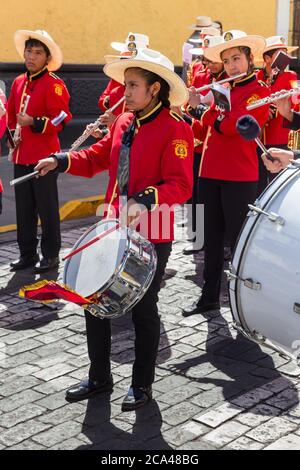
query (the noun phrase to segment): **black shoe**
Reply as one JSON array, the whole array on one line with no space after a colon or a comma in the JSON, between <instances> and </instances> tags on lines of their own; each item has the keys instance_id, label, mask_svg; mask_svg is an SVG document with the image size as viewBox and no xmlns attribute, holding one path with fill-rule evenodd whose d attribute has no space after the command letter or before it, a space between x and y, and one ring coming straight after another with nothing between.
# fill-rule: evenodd
<instances>
[{"instance_id":1,"label":"black shoe","mask_svg":"<svg viewBox=\"0 0 300 470\"><path fill-rule=\"evenodd\" d=\"M39 260L39 255L36 254L36 255L29 257L21 256L20 259L11 263L10 264L11 267L13 271L21 270L35 265Z\"/></svg>"},{"instance_id":2,"label":"black shoe","mask_svg":"<svg viewBox=\"0 0 300 470\"><path fill-rule=\"evenodd\" d=\"M182 309L182 314L184 317L188 317L197 314L207 313L207 312L220 309L220 304L219 302L215 302L213 303L209 303L205 304L199 303L194 303L189 307Z\"/></svg>"},{"instance_id":3,"label":"black shoe","mask_svg":"<svg viewBox=\"0 0 300 470\"><path fill-rule=\"evenodd\" d=\"M53 258L42 258L40 262L35 266L34 271L36 273L42 273L58 267L59 265L59 258L57 257Z\"/></svg>"},{"instance_id":4,"label":"black shoe","mask_svg":"<svg viewBox=\"0 0 300 470\"><path fill-rule=\"evenodd\" d=\"M84 400L89 398L94 395L107 392L112 392L113 388L113 381L112 376L108 381L100 383L96 381L92 381L88 378L77 385L72 387L66 391L66 400L70 402L74 402Z\"/></svg>"},{"instance_id":5,"label":"black shoe","mask_svg":"<svg viewBox=\"0 0 300 470\"><path fill-rule=\"evenodd\" d=\"M143 406L147 403L152 399L152 388L150 387L139 387L141 388L134 387L130 387L130 388L127 394L122 403L122 405L121 410L124 412L129 411L133 411Z\"/></svg>"},{"instance_id":6,"label":"black shoe","mask_svg":"<svg viewBox=\"0 0 300 470\"><path fill-rule=\"evenodd\" d=\"M203 248L200 249L196 248L196 245L192 244L187 247L183 249L182 253L185 255L190 255L199 253L204 250L203 249Z\"/></svg>"}]
</instances>

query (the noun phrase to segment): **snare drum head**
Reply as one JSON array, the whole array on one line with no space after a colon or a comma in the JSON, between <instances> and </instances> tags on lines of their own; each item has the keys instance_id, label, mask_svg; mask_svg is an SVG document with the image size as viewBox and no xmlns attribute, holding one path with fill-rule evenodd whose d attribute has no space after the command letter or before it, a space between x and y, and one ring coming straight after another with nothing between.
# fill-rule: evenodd
<instances>
[{"instance_id":1,"label":"snare drum head","mask_svg":"<svg viewBox=\"0 0 300 470\"><path fill-rule=\"evenodd\" d=\"M89 296L97 292L110 281L121 263L125 253L127 244L127 231L123 229L118 229L100 240L94 243L66 261L64 272L64 283L81 295L85 297ZM86 231L73 247L72 251L89 242L91 239L107 230L114 228L119 223L115 220L103 220Z\"/></svg>"}]
</instances>

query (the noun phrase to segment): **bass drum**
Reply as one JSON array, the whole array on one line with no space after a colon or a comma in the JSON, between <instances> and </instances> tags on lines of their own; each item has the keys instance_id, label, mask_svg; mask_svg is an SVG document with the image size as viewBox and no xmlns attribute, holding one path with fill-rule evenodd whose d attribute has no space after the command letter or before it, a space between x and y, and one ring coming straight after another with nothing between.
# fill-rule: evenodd
<instances>
[{"instance_id":1,"label":"bass drum","mask_svg":"<svg viewBox=\"0 0 300 470\"><path fill-rule=\"evenodd\" d=\"M156 270L157 260L156 252L153 244L139 235L136 231L129 228L117 228L118 220L106 219L96 224L83 234L74 246L72 251L87 243L93 238L102 234L107 231L112 232L70 258L66 261L64 271L64 283L70 287L76 292L84 297L92 297L98 301L85 307L89 312L96 317L109 319L121 316L134 306L145 294L153 279Z\"/></svg>"},{"instance_id":2,"label":"bass drum","mask_svg":"<svg viewBox=\"0 0 300 470\"><path fill-rule=\"evenodd\" d=\"M229 273L229 291L231 308L236 327L250 339L270 347L292 358L297 358L300 350L300 177L300 169L296 162L279 175L256 202L254 206L249 206L250 210L239 239L235 250Z\"/></svg>"}]
</instances>

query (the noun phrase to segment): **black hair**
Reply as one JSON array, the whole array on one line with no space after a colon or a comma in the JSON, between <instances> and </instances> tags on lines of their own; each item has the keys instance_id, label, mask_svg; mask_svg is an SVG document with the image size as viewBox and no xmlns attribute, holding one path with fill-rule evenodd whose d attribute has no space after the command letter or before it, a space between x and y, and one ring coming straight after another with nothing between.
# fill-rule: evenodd
<instances>
[{"instance_id":1,"label":"black hair","mask_svg":"<svg viewBox=\"0 0 300 470\"><path fill-rule=\"evenodd\" d=\"M51 54L49 48L42 42L36 39L30 38L29 39L25 41L25 49L29 47L43 47L44 50L48 58Z\"/></svg>"},{"instance_id":2,"label":"black hair","mask_svg":"<svg viewBox=\"0 0 300 470\"><path fill-rule=\"evenodd\" d=\"M163 107L168 108L170 108L169 93L170 95L170 87L169 85L163 78L156 74L150 71L137 67L133 67L141 77L145 79L148 86L152 86L155 82L159 82L161 86L160 90L158 94L158 100L162 102Z\"/></svg>"},{"instance_id":3,"label":"black hair","mask_svg":"<svg viewBox=\"0 0 300 470\"><path fill-rule=\"evenodd\" d=\"M282 50L282 48L275 48L271 50L264 53L263 56L263 57L267 56L271 58L274 54L275 53L278 51Z\"/></svg>"}]
</instances>

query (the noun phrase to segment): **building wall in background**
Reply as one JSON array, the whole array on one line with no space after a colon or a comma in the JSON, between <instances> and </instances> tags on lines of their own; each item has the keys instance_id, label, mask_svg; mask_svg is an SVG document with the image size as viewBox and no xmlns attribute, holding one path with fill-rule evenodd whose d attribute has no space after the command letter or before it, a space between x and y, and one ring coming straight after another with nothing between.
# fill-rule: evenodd
<instances>
[{"instance_id":1,"label":"building wall in background","mask_svg":"<svg viewBox=\"0 0 300 470\"><path fill-rule=\"evenodd\" d=\"M257 34L267 36L276 35L278 3L283 0L253 0L249 3L243 0L167 0L51 0L44 2L37 0L30 0L26 3L22 0L10 0L1 4L1 16L3 20L1 26L1 38L0 61L5 62L16 62L21 60L15 50L13 39L14 32L18 29L46 29L60 45L63 51L65 63L99 64L104 62L103 55L113 52L109 45L111 41L123 41L129 31L149 34L151 41L151 47L164 53L176 64L181 64L181 48L183 43L192 31L188 29L188 25L193 24L197 15L206 15L222 22L225 30L232 29L241 29L250 34Z\"/></svg>"}]
</instances>

